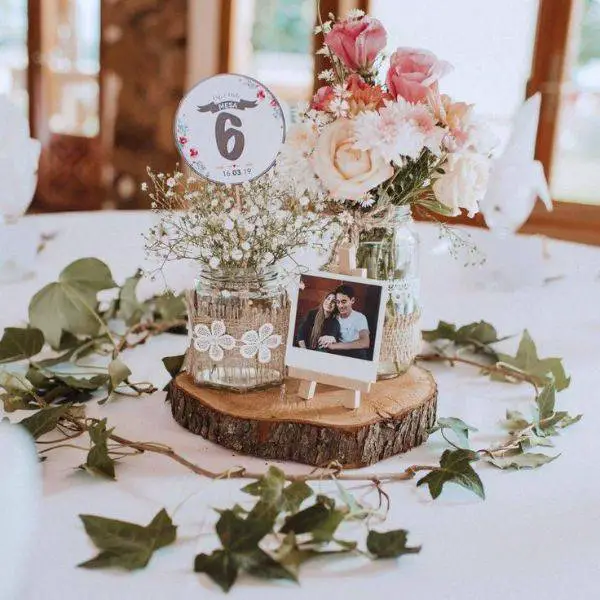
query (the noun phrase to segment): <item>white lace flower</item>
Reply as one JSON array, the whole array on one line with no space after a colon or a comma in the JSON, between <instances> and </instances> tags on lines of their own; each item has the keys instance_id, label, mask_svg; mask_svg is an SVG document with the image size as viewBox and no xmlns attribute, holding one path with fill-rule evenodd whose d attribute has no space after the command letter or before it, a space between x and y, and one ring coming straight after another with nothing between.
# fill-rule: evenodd
<instances>
[{"instance_id":1,"label":"white lace flower","mask_svg":"<svg viewBox=\"0 0 600 600\"><path fill-rule=\"evenodd\" d=\"M273 334L274 326L270 323L266 323L260 326L259 331L252 330L245 332L242 336L241 340L244 344L240 349L240 353L244 358L249 359L258 354L258 361L261 363L268 363L271 359L271 350L276 348L282 344L282 336L278 334Z\"/></svg>"},{"instance_id":2,"label":"white lace flower","mask_svg":"<svg viewBox=\"0 0 600 600\"><path fill-rule=\"evenodd\" d=\"M230 335L226 334L226 327L223 321L213 321L210 330L205 324L199 324L194 327L194 346L198 351L203 352L208 351L210 357L213 361L218 362L222 360L224 356L224 350L232 350L235 346L235 339Z\"/></svg>"}]
</instances>

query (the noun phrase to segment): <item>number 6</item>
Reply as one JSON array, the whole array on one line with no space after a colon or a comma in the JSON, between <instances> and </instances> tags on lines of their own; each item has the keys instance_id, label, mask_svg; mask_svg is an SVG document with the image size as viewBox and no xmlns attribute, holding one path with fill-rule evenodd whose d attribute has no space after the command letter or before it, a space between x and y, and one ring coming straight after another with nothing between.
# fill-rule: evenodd
<instances>
[{"instance_id":1,"label":"number 6","mask_svg":"<svg viewBox=\"0 0 600 600\"><path fill-rule=\"evenodd\" d=\"M245 139L242 131L233 127L242 127L242 122L240 118L227 112L223 112L218 115L215 125L215 136L218 150L221 155L228 160L235 161L240 157L244 149ZM234 140L233 147L229 150L229 142L232 137ZM226 128L230 121L232 126L227 129Z\"/></svg>"}]
</instances>

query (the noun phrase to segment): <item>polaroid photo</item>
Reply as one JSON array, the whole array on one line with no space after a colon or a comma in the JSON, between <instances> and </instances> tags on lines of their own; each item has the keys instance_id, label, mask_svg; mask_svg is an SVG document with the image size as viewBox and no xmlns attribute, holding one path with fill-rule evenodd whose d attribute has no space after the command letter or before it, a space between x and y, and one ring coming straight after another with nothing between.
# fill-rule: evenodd
<instances>
[{"instance_id":1,"label":"polaroid photo","mask_svg":"<svg viewBox=\"0 0 600 600\"><path fill-rule=\"evenodd\" d=\"M387 289L386 282L333 273L315 272L302 275L298 284L290 291L291 311L286 353L286 365L300 371L307 371L346 380L370 383L376 381L378 361L381 346Z\"/></svg>"}]
</instances>

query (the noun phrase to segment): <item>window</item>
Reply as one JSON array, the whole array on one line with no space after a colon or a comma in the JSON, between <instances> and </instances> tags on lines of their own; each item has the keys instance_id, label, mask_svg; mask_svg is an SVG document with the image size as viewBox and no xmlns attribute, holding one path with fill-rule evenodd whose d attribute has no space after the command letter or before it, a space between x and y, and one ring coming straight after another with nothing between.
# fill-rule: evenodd
<instances>
[{"instance_id":1,"label":"window","mask_svg":"<svg viewBox=\"0 0 600 600\"><path fill-rule=\"evenodd\" d=\"M232 34L233 46L229 70L255 77L266 84L279 97L292 105L300 100L307 100L311 97L313 84L313 58L312 47L313 29L316 16L316 2L312 0L238 0L233 4L232 17Z\"/></svg>"},{"instance_id":2,"label":"window","mask_svg":"<svg viewBox=\"0 0 600 600\"><path fill-rule=\"evenodd\" d=\"M600 0L585 0L577 6L569 42L567 63L560 102L558 131L556 135L552 169L551 186L553 197L559 200L600 205L600 170L598 166L600 159Z\"/></svg>"},{"instance_id":3,"label":"window","mask_svg":"<svg viewBox=\"0 0 600 600\"><path fill-rule=\"evenodd\" d=\"M27 86L28 50L27 45L27 0L0 0L0 95L7 95L12 102L22 108L24 114L28 115L29 105Z\"/></svg>"}]
</instances>

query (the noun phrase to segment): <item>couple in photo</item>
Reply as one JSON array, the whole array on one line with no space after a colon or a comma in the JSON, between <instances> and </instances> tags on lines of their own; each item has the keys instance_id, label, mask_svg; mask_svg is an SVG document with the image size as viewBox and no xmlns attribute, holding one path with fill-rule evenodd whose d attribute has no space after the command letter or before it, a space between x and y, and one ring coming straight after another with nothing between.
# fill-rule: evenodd
<instances>
[{"instance_id":1,"label":"couple in photo","mask_svg":"<svg viewBox=\"0 0 600 600\"><path fill-rule=\"evenodd\" d=\"M366 316L353 308L356 300L355 292L351 285L340 285L333 291L327 293L323 299L319 307L309 311L300 324L297 337L299 346L303 348L331 353L354 358L368 359L368 351L370 344L370 336L368 322Z\"/></svg>"}]
</instances>

